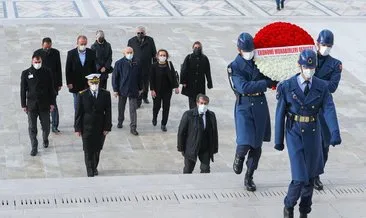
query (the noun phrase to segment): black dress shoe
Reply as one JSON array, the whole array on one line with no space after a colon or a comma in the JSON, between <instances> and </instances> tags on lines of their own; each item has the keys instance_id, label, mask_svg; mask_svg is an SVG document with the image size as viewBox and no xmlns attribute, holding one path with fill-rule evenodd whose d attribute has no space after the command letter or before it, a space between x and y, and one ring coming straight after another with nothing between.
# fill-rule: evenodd
<instances>
[{"instance_id":1,"label":"black dress shoe","mask_svg":"<svg viewBox=\"0 0 366 218\"><path fill-rule=\"evenodd\" d=\"M131 129L130 132L132 134L136 136L139 134L135 129Z\"/></svg>"},{"instance_id":2,"label":"black dress shoe","mask_svg":"<svg viewBox=\"0 0 366 218\"><path fill-rule=\"evenodd\" d=\"M283 214L284 212L284 218L293 218L294 216L293 208L288 208L284 207Z\"/></svg>"},{"instance_id":3,"label":"black dress shoe","mask_svg":"<svg viewBox=\"0 0 366 218\"><path fill-rule=\"evenodd\" d=\"M252 192L256 191L256 186L253 180L253 176L254 170L247 170L246 174L245 175L244 182L245 188L246 186L247 191L251 191Z\"/></svg>"},{"instance_id":4,"label":"black dress shoe","mask_svg":"<svg viewBox=\"0 0 366 218\"><path fill-rule=\"evenodd\" d=\"M314 180L314 189L319 190L317 191L323 190L323 186L322 182L321 182L319 177L316 177Z\"/></svg>"},{"instance_id":5,"label":"black dress shoe","mask_svg":"<svg viewBox=\"0 0 366 218\"><path fill-rule=\"evenodd\" d=\"M145 104L149 104L150 103L148 99L146 98L147 99L143 99L143 100Z\"/></svg>"},{"instance_id":6,"label":"black dress shoe","mask_svg":"<svg viewBox=\"0 0 366 218\"><path fill-rule=\"evenodd\" d=\"M49 141L47 140L46 139L43 143L43 147L46 148L48 148L49 144Z\"/></svg>"},{"instance_id":7,"label":"black dress shoe","mask_svg":"<svg viewBox=\"0 0 366 218\"><path fill-rule=\"evenodd\" d=\"M239 156L239 155L236 154L235 157L233 165L233 171L237 174L241 174L243 168L244 158Z\"/></svg>"},{"instance_id":8,"label":"black dress shoe","mask_svg":"<svg viewBox=\"0 0 366 218\"><path fill-rule=\"evenodd\" d=\"M52 127L52 131L53 133L57 133L58 132L56 127Z\"/></svg>"},{"instance_id":9,"label":"black dress shoe","mask_svg":"<svg viewBox=\"0 0 366 218\"><path fill-rule=\"evenodd\" d=\"M165 125L162 125L161 128L162 131L165 132L167 131L167 129Z\"/></svg>"},{"instance_id":10,"label":"black dress shoe","mask_svg":"<svg viewBox=\"0 0 366 218\"><path fill-rule=\"evenodd\" d=\"M300 214L300 218L307 218L308 217L307 214L301 213Z\"/></svg>"},{"instance_id":11,"label":"black dress shoe","mask_svg":"<svg viewBox=\"0 0 366 218\"><path fill-rule=\"evenodd\" d=\"M157 125L157 119L153 119L152 121L152 125L155 126Z\"/></svg>"},{"instance_id":12,"label":"black dress shoe","mask_svg":"<svg viewBox=\"0 0 366 218\"><path fill-rule=\"evenodd\" d=\"M281 1L281 9L285 8L284 7L284 1Z\"/></svg>"},{"instance_id":13,"label":"black dress shoe","mask_svg":"<svg viewBox=\"0 0 366 218\"><path fill-rule=\"evenodd\" d=\"M93 173L95 176L99 174L97 169L95 169Z\"/></svg>"},{"instance_id":14,"label":"black dress shoe","mask_svg":"<svg viewBox=\"0 0 366 218\"><path fill-rule=\"evenodd\" d=\"M277 5L277 10L280 11L281 10L279 5L278 7Z\"/></svg>"},{"instance_id":15,"label":"black dress shoe","mask_svg":"<svg viewBox=\"0 0 366 218\"><path fill-rule=\"evenodd\" d=\"M122 123L118 123L117 126L117 128L122 129L120 128L124 128L123 127Z\"/></svg>"},{"instance_id":16,"label":"black dress shoe","mask_svg":"<svg viewBox=\"0 0 366 218\"><path fill-rule=\"evenodd\" d=\"M39 151L35 148L34 147L31 151L30 155L32 156L36 156L38 152Z\"/></svg>"}]
</instances>

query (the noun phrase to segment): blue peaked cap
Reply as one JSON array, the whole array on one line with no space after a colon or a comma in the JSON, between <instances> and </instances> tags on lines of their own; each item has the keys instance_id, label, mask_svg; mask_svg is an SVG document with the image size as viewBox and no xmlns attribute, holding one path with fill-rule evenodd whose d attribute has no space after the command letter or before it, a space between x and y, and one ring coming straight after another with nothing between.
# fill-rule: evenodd
<instances>
[{"instance_id":1,"label":"blue peaked cap","mask_svg":"<svg viewBox=\"0 0 366 218\"><path fill-rule=\"evenodd\" d=\"M253 37L248 33L243 32L243 33L240 34L237 41L237 47L241 50L243 50L249 52L253 50L254 50L254 46Z\"/></svg>"}]
</instances>

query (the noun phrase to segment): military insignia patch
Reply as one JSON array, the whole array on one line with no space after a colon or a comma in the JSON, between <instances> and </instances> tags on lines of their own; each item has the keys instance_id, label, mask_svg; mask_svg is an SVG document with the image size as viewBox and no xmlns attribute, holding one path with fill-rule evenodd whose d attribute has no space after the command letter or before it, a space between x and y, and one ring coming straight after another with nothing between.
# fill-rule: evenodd
<instances>
[{"instance_id":1,"label":"military insignia patch","mask_svg":"<svg viewBox=\"0 0 366 218\"><path fill-rule=\"evenodd\" d=\"M308 64L312 64L313 62L312 58L308 58L308 62L307 60Z\"/></svg>"}]
</instances>

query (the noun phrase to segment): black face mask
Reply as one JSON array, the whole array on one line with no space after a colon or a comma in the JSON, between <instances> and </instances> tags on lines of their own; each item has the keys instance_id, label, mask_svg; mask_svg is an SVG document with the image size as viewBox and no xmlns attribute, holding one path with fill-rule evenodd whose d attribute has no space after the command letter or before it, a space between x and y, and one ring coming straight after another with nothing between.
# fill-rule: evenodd
<instances>
[{"instance_id":1,"label":"black face mask","mask_svg":"<svg viewBox=\"0 0 366 218\"><path fill-rule=\"evenodd\" d=\"M98 37L98 42L101 43L101 44L105 42L105 41L104 37L100 37L99 39Z\"/></svg>"},{"instance_id":2,"label":"black face mask","mask_svg":"<svg viewBox=\"0 0 366 218\"><path fill-rule=\"evenodd\" d=\"M202 53L202 48L194 48L193 53L196 55L201 55Z\"/></svg>"},{"instance_id":3,"label":"black face mask","mask_svg":"<svg viewBox=\"0 0 366 218\"><path fill-rule=\"evenodd\" d=\"M145 35L143 34L138 34L137 37L140 41L144 39Z\"/></svg>"}]
</instances>

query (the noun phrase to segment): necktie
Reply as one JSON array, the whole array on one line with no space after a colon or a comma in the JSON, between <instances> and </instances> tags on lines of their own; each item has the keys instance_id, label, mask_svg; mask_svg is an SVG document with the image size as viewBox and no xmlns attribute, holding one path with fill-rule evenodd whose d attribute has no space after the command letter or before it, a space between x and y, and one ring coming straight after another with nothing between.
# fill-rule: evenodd
<instances>
[{"instance_id":1,"label":"necktie","mask_svg":"<svg viewBox=\"0 0 366 218\"><path fill-rule=\"evenodd\" d=\"M307 96L310 90L310 85L309 87L310 81L305 81L306 85L304 91L304 95Z\"/></svg>"},{"instance_id":2,"label":"necktie","mask_svg":"<svg viewBox=\"0 0 366 218\"><path fill-rule=\"evenodd\" d=\"M96 100L97 97L95 90L94 92L93 90L93 95Z\"/></svg>"},{"instance_id":3,"label":"necktie","mask_svg":"<svg viewBox=\"0 0 366 218\"><path fill-rule=\"evenodd\" d=\"M199 124L201 129L204 129L204 123L203 118L203 114L200 114L199 117Z\"/></svg>"}]
</instances>

